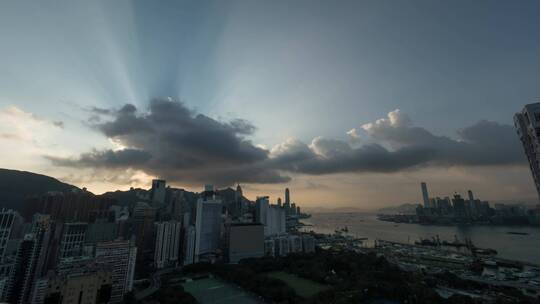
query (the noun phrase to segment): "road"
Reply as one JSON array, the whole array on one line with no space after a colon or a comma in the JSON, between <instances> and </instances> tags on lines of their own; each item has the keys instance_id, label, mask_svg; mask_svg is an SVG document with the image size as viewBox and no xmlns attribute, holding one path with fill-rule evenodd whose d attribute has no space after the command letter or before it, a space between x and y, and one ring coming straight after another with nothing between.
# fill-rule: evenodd
<instances>
[{"instance_id":1,"label":"road","mask_svg":"<svg viewBox=\"0 0 540 304\"><path fill-rule=\"evenodd\" d=\"M157 291L161 286L161 276L163 275L181 269L178 267L174 267L176 268L168 268L159 270L153 273L151 277L150 278L150 286L145 289L140 291L135 294L135 299L139 300L143 299L151 295Z\"/></svg>"}]
</instances>

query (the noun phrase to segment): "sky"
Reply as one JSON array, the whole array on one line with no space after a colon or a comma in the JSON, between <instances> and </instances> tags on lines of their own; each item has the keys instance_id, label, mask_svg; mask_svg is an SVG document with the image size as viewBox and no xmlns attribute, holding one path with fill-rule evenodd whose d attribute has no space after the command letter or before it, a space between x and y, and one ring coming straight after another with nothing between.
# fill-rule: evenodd
<instances>
[{"instance_id":1,"label":"sky","mask_svg":"<svg viewBox=\"0 0 540 304\"><path fill-rule=\"evenodd\" d=\"M494 201L532 201L537 197L522 149L512 126L512 116L526 104L540 101L540 18L540 3L533 1L282 1L1 1L0 13L0 167L47 174L97 193L132 187L148 188L152 178L166 178L171 185L199 191L206 182L222 187L240 183L249 197L269 194L273 201L281 196L285 187L291 188L292 199L304 207L369 209L421 201L420 182L426 181L432 196L447 196L472 189L479 198Z\"/></svg>"}]
</instances>

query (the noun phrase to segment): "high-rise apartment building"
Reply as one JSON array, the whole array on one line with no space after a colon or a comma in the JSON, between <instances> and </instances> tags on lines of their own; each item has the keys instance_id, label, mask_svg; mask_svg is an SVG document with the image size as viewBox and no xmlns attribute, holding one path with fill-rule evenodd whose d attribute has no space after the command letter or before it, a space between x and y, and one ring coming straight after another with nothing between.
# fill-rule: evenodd
<instances>
[{"instance_id":1,"label":"high-rise apartment building","mask_svg":"<svg viewBox=\"0 0 540 304\"><path fill-rule=\"evenodd\" d=\"M295 253L302 252L302 240L300 236L296 235L289 235L288 238L289 244L289 248L288 252L291 253Z\"/></svg>"},{"instance_id":2,"label":"high-rise apartment building","mask_svg":"<svg viewBox=\"0 0 540 304\"><path fill-rule=\"evenodd\" d=\"M37 278L37 274L38 264L40 264L40 256L44 233L40 231L35 233L26 234L24 238L19 245L16 258L15 267L12 278L9 284L7 297L8 299L8 303L20 303L18 304L28 303L32 292L34 288L34 283Z\"/></svg>"},{"instance_id":3,"label":"high-rise apartment building","mask_svg":"<svg viewBox=\"0 0 540 304\"><path fill-rule=\"evenodd\" d=\"M275 244L274 245L275 252L275 256L287 256L289 253L289 240L287 235L283 235L285 236L280 236L274 239Z\"/></svg>"},{"instance_id":4,"label":"high-rise apartment building","mask_svg":"<svg viewBox=\"0 0 540 304\"><path fill-rule=\"evenodd\" d=\"M183 249L184 247L184 265L194 264L195 245L196 237L195 227L191 225L185 228L184 244Z\"/></svg>"},{"instance_id":5,"label":"high-rise apartment building","mask_svg":"<svg viewBox=\"0 0 540 304\"><path fill-rule=\"evenodd\" d=\"M179 255L182 224L177 221L169 221L167 222L155 222L155 238L154 261L154 266L159 269L163 268L170 265L174 266L178 263Z\"/></svg>"},{"instance_id":6,"label":"high-rise apartment building","mask_svg":"<svg viewBox=\"0 0 540 304\"><path fill-rule=\"evenodd\" d=\"M118 240L110 242L104 242L96 244L96 250L95 254L97 263L106 267L106 269L112 271L112 287L110 301L109 303L119 303L123 300L123 296L133 288L133 282L137 249L130 241L124 240Z\"/></svg>"},{"instance_id":7,"label":"high-rise apartment building","mask_svg":"<svg viewBox=\"0 0 540 304\"><path fill-rule=\"evenodd\" d=\"M6 209L2 209L0 212L0 262L2 262L4 258L8 243L11 236L13 232L19 228L22 223L22 219L19 214L15 211Z\"/></svg>"},{"instance_id":8,"label":"high-rise apartment building","mask_svg":"<svg viewBox=\"0 0 540 304\"><path fill-rule=\"evenodd\" d=\"M265 236L269 236L282 234L286 233L286 221L285 210L281 207L277 205L270 205L267 211L267 218L264 233L265 231Z\"/></svg>"},{"instance_id":9,"label":"high-rise apartment building","mask_svg":"<svg viewBox=\"0 0 540 304\"><path fill-rule=\"evenodd\" d=\"M540 103L527 104L520 113L516 113L514 117L514 123L519 137L523 145L524 151L529 163L530 168L539 198L540 198Z\"/></svg>"},{"instance_id":10,"label":"high-rise apartment building","mask_svg":"<svg viewBox=\"0 0 540 304\"><path fill-rule=\"evenodd\" d=\"M85 242L85 237L88 225L87 223L79 222L73 223L65 223L63 226L63 231L61 240L60 245L60 249L59 258L61 259L69 257L81 256L83 250L83 246Z\"/></svg>"}]
</instances>

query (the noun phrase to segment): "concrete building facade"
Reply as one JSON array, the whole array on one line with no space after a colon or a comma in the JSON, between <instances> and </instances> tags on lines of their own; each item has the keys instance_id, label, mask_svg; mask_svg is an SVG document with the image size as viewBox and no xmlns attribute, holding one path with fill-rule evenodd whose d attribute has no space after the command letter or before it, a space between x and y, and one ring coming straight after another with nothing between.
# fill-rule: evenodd
<instances>
[{"instance_id":1,"label":"concrete building facade","mask_svg":"<svg viewBox=\"0 0 540 304\"><path fill-rule=\"evenodd\" d=\"M170 221L166 222L155 222L155 238L154 261L154 266L159 269L169 266L174 266L177 264L179 257L181 234L182 226L180 222L176 221Z\"/></svg>"},{"instance_id":2,"label":"concrete building facade","mask_svg":"<svg viewBox=\"0 0 540 304\"><path fill-rule=\"evenodd\" d=\"M540 103L533 103L525 106L522 111L514 115L514 122L517 133L521 142L530 167L531 173L536 187L537 193L540 199Z\"/></svg>"},{"instance_id":3,"label":"concrete building facade","mask_svg":"<svg viewBox=\"0 0 540 304\"><path fill-rule=\"evenodd\" d=\"M202 198L197 201L195 227L196 236L195 243L195 254L194 256L195 262L199 261L200 257L206 254L215 253L218 249L220 245L222 218L222 201L213 197Z\"/></svg>"},{"instance_id":4,"label":"concrete building facade","mask_svg":"<svg viewBox=\"0 0 540 304\"><path fill-rule=\"evenodd\" d=\"M132 290L137 249L130 241L122 240L117 240L110 242L104 242L96 244L96 262L101 265L103 265L112 272L112 286L110 303L119 303L123 300L123 296L128 292Z\"/></svg>"}]
</instances>

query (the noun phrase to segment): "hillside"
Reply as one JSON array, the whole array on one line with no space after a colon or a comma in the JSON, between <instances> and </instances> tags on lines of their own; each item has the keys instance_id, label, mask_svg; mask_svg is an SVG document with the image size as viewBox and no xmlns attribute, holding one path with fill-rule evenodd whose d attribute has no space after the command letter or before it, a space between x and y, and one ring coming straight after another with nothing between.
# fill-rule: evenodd
<instances>
[{"instance_id":1,"label":"hillside","mask_svg":"<svg viewBox=\"0 0 540 304\"><path fill-rule=\"evenodd\" d=\"M60 181L52 177L44 175L23 171L4 169L0 168L0 208L8 208L20 211L24 209L25 198L32 196L40 195L50 191L68 192L77 187ZM125 191L118 190L105 193L97 196L116 200L118 205L131 206L139 201L145 201L137 194L146 194L147 190L138 188ZM235 190L228 188L216 191L225 204L229 203L234 201ZM184 191L184 196L187 201L194 205L200 194L188 191ZM249 201L245 196L244 201Z\"/></svg>"},{"instance_id":2,"label":"hillside","mask_svg":"<svg viewBox=\"0 0 540 304\"><path fill-rule=\"evenodd\" d=\"M23 171L4 169L0 168L0 208L11 208L17 210L21 210L25 197L43 194L49 191L56 191L65 192L77 187L60 181L51 177L39 174Z\"/></svg>"}]
</instances>

